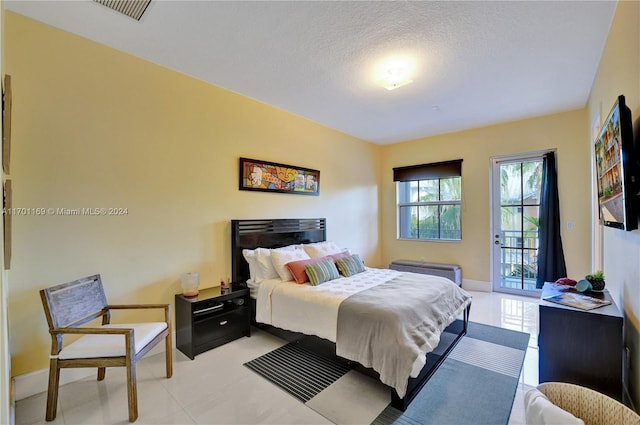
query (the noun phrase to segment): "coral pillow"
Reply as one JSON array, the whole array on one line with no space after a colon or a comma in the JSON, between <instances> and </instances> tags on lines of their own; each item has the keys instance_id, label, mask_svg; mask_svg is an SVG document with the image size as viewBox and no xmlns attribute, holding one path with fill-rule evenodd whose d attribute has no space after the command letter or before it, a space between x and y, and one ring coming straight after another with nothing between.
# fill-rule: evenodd
<instances>
[{"instance_id":1,"label":"coral pillow","mask_svg":"<svg viewBox=\"0 0 640 425\"><path fill-rule=\"evenodd\" d=\"M317 263L326 260L330 257L322 257L320 258L312 258L289 262L286 266L294 279L298 284L302 284L310 281L308 276L305 270L305 265Z\"/></svg>"}]
</instances>

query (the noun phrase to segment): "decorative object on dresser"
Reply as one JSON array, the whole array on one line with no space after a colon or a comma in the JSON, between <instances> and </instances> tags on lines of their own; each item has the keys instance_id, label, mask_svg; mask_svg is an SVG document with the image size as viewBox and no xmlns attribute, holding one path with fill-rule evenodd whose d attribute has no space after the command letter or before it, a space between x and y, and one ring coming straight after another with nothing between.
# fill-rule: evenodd
<instances>
[{"instance_id":1,"label":"decorative object on dresser","mask_svg":"<svg viewBox=\"0 0 640 425\"><path fill-rule=\"evenodd\" d=\"M590 310L596 308L603 307L612 303L610 301L589 296L581 293L569 292L563 292L543 299L545 301L553 302L576 308L584 310Z\"/></svg>"},{"instance_id":2,"label":"decorative object on dresser","mask_svg":"<svg viewBox=\"0 0 640 425\"><path fill-rule=\"evenodd\" d=\"M251 335L250 324L250 309L248 301L249 289L241 284L231 284L231 288L214 287L200 290L198 296L188 297L182 294L175 294L176 312L176 347L189 358L193 360L198 354L239 338Z\"/></svg>"},{"instance_id":3,"label":"decorative object on dresser","mask_svg":"<svg viewBox=\"0 0 640 425\"><path fill-rule=\"evenodd\" d=\"M270 162L246 158L239 158L239 189L243 190L298 194L318 196L320 186L320 171L291 165Z\"/></svg>"},{"instance_id":4,"label":"decorative object on dresser","mask_svg":"<svg viewBox=\"0 0 640 425\"><path fill-rule=\"evenodd\" d=\"M171 309L169 304L111 305L107 303L100 275L95 275L41 290L40 293L52 340L46 415L46 420L51 421L56 418L60 368L98 367L97 379L101 381L105 378L106 368L115 366L126 367L129 421L134 422L138 416L136 373L136 363L157 344L165 339L165 351L166 375L169 379L172 375ZM114 324L110 323L112 311L131 309L159 309L164 311L164 321L135 323ZM81 337L67 345L63 345L63 337L68 334ZM102 318L102 326L90 327L81 326L98 318Z\"/></svg>"},{"instance_id":5,"label":"decorative object on dresser","mask_svg":"<svg viewBox=\"0 0 640 425\"><path fill-rule=\"evenodd\" d=\"M451 264L433 263L421 261L407 260L396 260L390 263L389 268L395 270L411 272L445 277L451 280L459 286L461 286L462 279L460 266L455 264Z\"/></svg>"},{"instance_id":6,"label":"decorative object on dresser","mask_svg":"<svg viewBox=\"0 0 640 425\"><path fill-rule=\"evenodd\" d=\"M539 308L539 382L565 382L588 387L621 401L623 396L623 317L607 290L600 293L590 293L592 297L611 304L588 311L557 303L547 301L546 299L564 294L575 293L573 288L546 283L543 288Z\"/></svg>"},{"instance_id":7,"label":"decorative object on dresser","mask_svg":"<svg viewBox=\"0 0 640 425\"><path fill-rule=\"evenodd\" d=\"M597 271L592 274L587 275L585 278L587 280L591 283L592 289L594 291L600 291L604 290L605 286L605 279L604 275L602 271Z\"/></svg>"}]
</instances>

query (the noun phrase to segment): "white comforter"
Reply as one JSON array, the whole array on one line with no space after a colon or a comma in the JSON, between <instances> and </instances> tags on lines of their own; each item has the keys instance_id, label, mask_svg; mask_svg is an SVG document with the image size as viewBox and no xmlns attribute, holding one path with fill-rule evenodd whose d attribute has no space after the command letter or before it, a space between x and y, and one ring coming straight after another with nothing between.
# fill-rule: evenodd
<instances>
[{"instance_id":1,"label":"white comforter","mask_svg":"<svg viewBox=\"0 0 640 425\"><path fill-rule=\"evenodd\" d=\"M365 272L346 278L342 277L317 286L272 280L263 281L259 286L256 299L256 321L288 330L321 337L336 343L338 355L358 362L379 372L382 382L394 387L400 397L404 397L408 378L417 376L425 363L426 354L439 344L441 330L458 317L471 301L471 296L451 282L441 277L381 269L367 268ZM416 314L415 306L406 307L407 317L420 317L419 326L414 323L407 324L411 329L400 327L400 331L392 331L400 338L404 335L407 344L401 344L400 353L393 350L392 357L399 359L394 362L386 362L388 351L383 344L367 340L354 345L345 342L344 331L360 334L360 328L342 325L341 343L337 344L338 322L338 312L343 301L353 295L393 280L392 287L385 285L375 289L387 291L417 284L422 287L416 299L430 304L417 310L432 311L428 316ZM412 293L403 289L381 296L386 300L395 298L394 305L403 304L403 295ZM405 317L403 309L397 311L397 317ZM417 331L421 338L407 337ZM354 341L359 338L349 335L346 339ZM364 313L378 309L365 307ZM365 299L370 299L373 294L367 291ZM362 349L363 344L369 347L372 352ZM416 345L417 340L425 342ZM353 305L352 298L347 304Z\"/></svg>"},{"instance_id":2,"label":"white comforter","mask_svg":"<svg viewBox=\"0 0 640 425\"><path fill-rule=\"evenodd\" d=\"M283 282L279 279L266 280L260 283L256 299L256 321L292 331L299 332L309 335L315 335L336 342L338 309L341 302L349 296L393 279L403 274L395 270L367 268L366 271L347 278L343 277L315 286L308 284L298 284L293 281Z\"/></svg>"}]
</instances>

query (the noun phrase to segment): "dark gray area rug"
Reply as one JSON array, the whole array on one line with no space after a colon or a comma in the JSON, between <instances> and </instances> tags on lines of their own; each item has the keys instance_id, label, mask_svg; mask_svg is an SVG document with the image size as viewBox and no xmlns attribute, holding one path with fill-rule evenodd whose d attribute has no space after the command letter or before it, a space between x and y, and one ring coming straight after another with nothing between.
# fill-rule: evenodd
<instances>
[{"instance_id":1,"label":"dark gray area rug","mask_svg":"<svg viewBox=\"0 0 640 425\"><path fill-rule=\"evenodd\" d=\"M244 364L336 424L369 423L376 425L424 425L507 424L509 419L529 339L528 334L476 323L470 321L467 335L463 337L406 410L402 412L388 405L387 390L382 384L367 377L377 389L371 390L368 382L354 384L354 374L359 375L345 366L309 352L291 343ZM372 403L368 391L376 395L378 403ZM351 393L360 392L364 396L349 399ZM353 414L358 411L365 412L369 411L371 416ZM380 405L380 391L384 394ZM352 388L345 393L344 388Z\"/></svg>"}]
</instances>

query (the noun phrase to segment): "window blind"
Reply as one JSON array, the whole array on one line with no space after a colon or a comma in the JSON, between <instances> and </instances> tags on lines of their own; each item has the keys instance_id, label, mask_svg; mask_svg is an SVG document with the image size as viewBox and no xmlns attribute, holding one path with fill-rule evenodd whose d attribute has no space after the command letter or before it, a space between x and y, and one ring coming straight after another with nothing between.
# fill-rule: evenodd
<instances>
[{"instance_id":1,"label":"window blind","mask_svg":"<svg viewBox=\"0 0 640 425\"><path fill-rule=\"evenodd\" d=\"M393 178L395 182L399 181L403 182L410 181L428 180L441 178L456 177L461 177L461 167L462 159L456 159L458 160L445 161L441 162L417 165L393 168Z\"/></svg>"}]
</instances>

